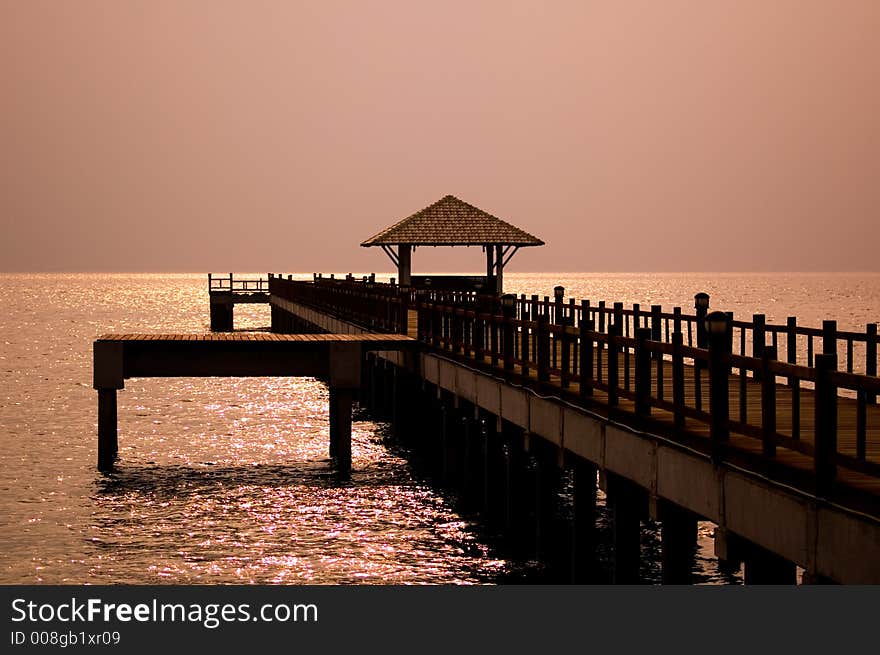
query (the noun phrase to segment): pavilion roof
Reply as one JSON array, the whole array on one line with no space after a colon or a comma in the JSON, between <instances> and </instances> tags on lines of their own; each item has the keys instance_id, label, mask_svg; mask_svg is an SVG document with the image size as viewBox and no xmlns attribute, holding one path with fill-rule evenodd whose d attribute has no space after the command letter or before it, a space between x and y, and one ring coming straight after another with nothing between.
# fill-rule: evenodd
<instances>
[{"instance_id":1,"label":"pavilion roof","mask_svg":"<svg viewBox=\"0 0 880 655\"><path fill-rule=\"evenodd\" d=\"M360 244L365 247L398 245L431 246L508 245L523 247L544 245L543 241L513 225L451 195L447 196L385 229Z\"/></svg>"}]
</instances>

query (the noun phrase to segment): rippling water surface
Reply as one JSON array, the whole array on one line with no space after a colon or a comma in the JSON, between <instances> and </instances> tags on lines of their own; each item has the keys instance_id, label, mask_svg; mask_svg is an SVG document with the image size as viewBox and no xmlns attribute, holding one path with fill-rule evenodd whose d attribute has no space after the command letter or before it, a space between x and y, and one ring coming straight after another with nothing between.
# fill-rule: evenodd
<instances>
[{"instance_id":1,"label":"rippling water surface","mask_svg":"<svg viewBox=\"0 0 880 655\"><path fill-rule=\"evenodd\" d=\"M353 476L344 482L332 475L326 455L328 429L325 386L312 379L131 379L119 396L119 472L107 476L96 472L96 394L91 388L91 341L106 332L200 332L208 330L206 283L202 275L76 275L0 275L0 525L0 583L487 583L530 579L526 565L501 559L474 521L457 513L452 502L417 476L403 453L390 445L383 425L356 414L353 429ZM558 283L574 296L688 308L695 290L712 293L714 307L745 314L763 310L771 321L797 314L802 324L818 325L823 318L837 318L841 328L863 329L865 322L880 320L880 275L819 275L572 274L508 275L505 285L513 292L549 294ZM718 572L712 557L711 524L701 524L698 569L702 581L720 583L738 580ZM267 306L237 306L236 328L255 329L268 325ZM649 524L644 532L644 577L658 579L656 531Z\"/></svg>"}]
</instances>

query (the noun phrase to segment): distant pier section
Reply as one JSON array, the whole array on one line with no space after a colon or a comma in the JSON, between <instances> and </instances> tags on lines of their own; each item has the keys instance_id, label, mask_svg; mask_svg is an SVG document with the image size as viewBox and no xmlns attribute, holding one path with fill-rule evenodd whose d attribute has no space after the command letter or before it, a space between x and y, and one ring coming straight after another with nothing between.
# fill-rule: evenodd
<instances>
[{"instance_id":1,"label":"distant pier section","mask_svg":"<svg viewBox=\"0 0 880 655\"><path fill-rule=\"evenodd\" d=\"M210 307L210 318L211 330L217 332L229 332L233 330L234 322L234 308L235 304L254 303L269 303L268 280L264 278L250 279L235 278L232 273L221 275L208 273L208 287Z\"/></svg>"}]
</instances>

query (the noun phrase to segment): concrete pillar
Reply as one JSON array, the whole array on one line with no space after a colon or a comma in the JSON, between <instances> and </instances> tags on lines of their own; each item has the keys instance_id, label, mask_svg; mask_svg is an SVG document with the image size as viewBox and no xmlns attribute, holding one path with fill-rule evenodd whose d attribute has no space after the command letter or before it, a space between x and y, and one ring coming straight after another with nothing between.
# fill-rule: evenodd
<instances>
[{"instance_id":1,"label":"concrete pillar","mask_svg":"<svg viewBox=\"0 0 880 655\"><path fill-rule=\"evenodd\" d=\"M744 562L744 582L748 585L792 585L797 583L796 565L776 554L750 543Z\"/></svg>"},{"instance_id":2,"label":"concrete pillar","mask_svg":"<svg viewBox=\"0 0 880 655\"><path fill-rule=\"evenodd\" d=\"M554 568L558 566L561 544L557 514L559 499L559 490L562 471L556 446L541 442L539 446L533 441L531 451L534 455L537 467L536 484L536 549L540 558Z\"/></svg>"},{"instance_id":3,"label":"concrete pillar","mask_svg":"<svg viewBox=\"0 0 880 655\"><path fill-rule=\"evenodd\" d=\"M577 457L572 464L573 474L573 504L571 534L571 581L576 584L587 583L591 578L595 563L596 526L597 474L597 466L583 459Z\"/></svg>"},{"instance_id":4,"label":"concrete pillar","mask_svg":"<svg viewBox=\"0 0 880 655\"><path fill-rule=\"evenodd\" d=\"M645 492L628 480L609 474L607 474L608 499L612 511L613 529L613 549L614 555L613 584L638 584L640 577L640 549L641 519L644 513Z\"/></svg>"},{"instance_id":5,"label":"concrete pillar","mask_svg":"<svg viewBox=\"0 0 880 655\"><path fill-rule=\"evenodd\" d=\"M118 451L117 422L117 390L124 388L124 343L119 341L96 341L93 346L93 387L98 393L98 469L103 471L112 470Z\"/></svg>"},{"instance_id":6,"label":"concrete pillar","mask_svg":"<svg viewBox=\"0 0 880 655\"><path fill-rule=\"evenodd\" d=\"M412 246L408 245L398 245L398 282L400 286L411 286L411 262Z\"/></svg>"},{"instance_id":7,"label":"concrete pillar","mask_svg":"<svg viewBox=\"0 0 880 655\"><path fill-rule=\"evenodd\" d=\"M684 585L691 584L697 540L698 516L674 504L661 500L658 513L661 524L661 567L663 584L677 584Z\"/></svg>"},{"instance_id":8,"label":"concrete pillar","mask_svg":"<svg viewBox=\"0 0 880 655\"><path fill-rule=\"evenodd\" d=\"M102 471L112 470L118 451L117 422L117 389L98 389L98 469Z\"/></svg>"},{"instance_id":9,"label":"concrete pillar","mask_svg":"<svg viewBox=\"0 0 880 655\"><path fill-rule=\"evenodd\" d=\"M351 469L352 449L351 445L352 409L352 390L348 388L336 388L330 387L330 415L331 419L330 426L330 449L336 461L337 470L344 475L350 474Z\"/></svg>"},{"instance_id":10,"label":"concrete pillar","mask_svg":"<svg viewBox=\"0 0 880 655\"><path fill-rule=\"evenodd\" d=\"M342 475L349 475L351 468L351 442L352 408L354 390L358 387L361 377L361 361L363 356L360 344L347 342L338 342L330 344L329 361L330 415L330 445L337 468Z\"/></svg>"},{"instance_id":11,"label":"concrete pillar","mask_svg":"<svg viewBox=\"0 0 880 655\"><path fill-rule=\"evenodd\" d=\"M210 301L210 318L211 330L217 332L232 332L234 323L234 304L229 300L212 297Z\"/></svg>"}]
</instances>

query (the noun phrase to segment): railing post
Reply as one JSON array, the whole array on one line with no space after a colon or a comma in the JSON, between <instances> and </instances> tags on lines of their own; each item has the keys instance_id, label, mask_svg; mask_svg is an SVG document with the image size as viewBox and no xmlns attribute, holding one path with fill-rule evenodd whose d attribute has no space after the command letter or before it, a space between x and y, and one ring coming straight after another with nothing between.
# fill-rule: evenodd
<instances>
[{"instance_id":1,"label":"railing post","mask_svg":"<svg viewBox=\"0 0 880 655\"><path fill-rule=\"evenodd\" d=\"M866 328L866 355L865 374L871 376L877 377L877 339L878 327L876 323L869 323ZM874 393L866 393L866 403L877 403L877 395Z\"/></svg>"},{"instance_id":2,"label":"railing post","mask_svg":"<svg viewBox=\"0 0 880 655\"><path fill-rule=\"evenodd\" d=\"M491 365L497 368L500 359L499 326L499 317L495 311L494 302L489 323L489 328Z\"/></svg>"},{"instance_id":3,"label":"railing post","mask_svg":"<svg viewBox=\"0 0 880 655\"><path fill-rule=\"evenodd\" d=\"M726 313L716 311L706 315L704 329L708 343L709 356L710 426L710 435L713 461L720 461L723 456L726 443L729 439L729 363L724 363L725 355L730 355L728 334L730 330L730 320Z\"/></svg>"},{"instance_id":4,"label":"railing post","mask_svg":"<svg viewBox=\"0 0 880 655\"><path fill-rule=\"evenodd\" d=\"M398 328L397 332L404 335L408 335L409 311L409 300L410 302L409 288L402 288L402 293L398 294L399 307Z\"/></svg>"},{"instance_id":5,"label":"railing post","mask_svg":"<svg viewBox=\"0 0 880 655\"><path fill-rule=\"evenodd\" d=\"M606 306L606 302L602 300L598 302L598 330L601 334L606 332L606 314L605 310ZM601 342L600 345L601 348Z\"/></svg>"},{"instance_id":6,"label":"railing post","mask_svg":"<svg viewBox=\"0 0 880 655\"><path fill-rule=\"evenodd\" d=\"M752 357L760 359L762 355L766 342L766 316L763 314L753 314L752 356Z\"/></svg>"},{"instance_id":7,"label":"railing post","mask_svg":"<svg viewBox=\"0 0 880 655\"><path fill-rule=\"evenodd\" d=\"M485 299L483 295L478 295L476 300L474 325L473 329L474 355L475 359L481 362L483 361L483 351L485 347L485 323L481 316L484 312L485 304Z\"/></svg>"},{"instance_id":8,"label":"railing post","mask_svg":"<svg viewBox=\"0 0 880 655\"><path fill-rule=\"evenodd\" d=\"M837 432L837 390L830 376L837 368L837 353L823 353L815 356L815 430L814 459L817 493L825 496L833 486L836 476Z\"/></svg>"},{"instance_id":9,"label":"railing post","mask_svg":"<svg viewBox=\"0 0 880 655\"><path fill-rule=\"evenodd\" d=\"M677 306L673 308L673 333L682 333L682 312L681 307Z\"/></svg>"},{"instance_id":10,"label":"railing post","mask_svg":"<svg viewBox=\"0 0 880 655\"><path fill-rule=\"evenodd\" d=\"M548 382L550 379L550 347L549 318L545 313L541 313L537 319L538 326L537 333L537 373L539 382Z\"/></svg>"},{"instance_id":11,"label":"railing post","mask_svg":"<svg viewBox=\"0 0 880 655\"><path fill-rule=\"evenodd\" d=\"M776 391L776 375L770 371L770 362L777 360L777 350L772 346L766 346L761 355L761 385L762 433L762 450L765 458L775 458L776 452L777 414Z\"/></svg>"},{"instance_id":12,"label":"railing post","mask_svg":"<svg viewBox=\"0 0 880 655\"><path fill-rule=\"evenodd\" d=\"M440 307L435 303L431 304L430 308L431 316L431 336L432 346L435 348L439 348L441 344L442 314Z\"/></svg>"},{"instance_id":13,"label":"railing post","mask_svg":"<svg viewBox=\"0 0 880 655\"><path fill-rule=\"evenodd\" d=\"M556 286L554 289L554 313L553 320L554 324L559 326L563 325L564 309L564 297L565 289L561 286Z\"/></svg>"},{"instance_id":14,"label":"railing post","mask_svg":"<svg viewBox=\"0 0 880 655\"><path fill-rule=\"evenodd\" d=\"M622 325L616 322L608 326L607 379L608 390L607 393L609 406L615 406L618 402L618 386L619 380L618 361L619 347L616 342L615 337L620 335L622 331Z\"/></svg>"},{"instance_id":15,"label":"railing post","mask_svg":"<svg viewBox=\"0 0 880 655\"><path fill-rule=\"evenodd\" d=\"M571 349L572 337L567 333L567 328L573 325L573 315L568 317L563 317L561 329L561 350L560 354L561 360L559 367L561 371L561 388L567 388L570 386L570 381L572 364L571 359Z\"/></svg>"},{"instance_id":16,"label":"railing post","mask_svg":"<svg viewBox=\"0 0 880 655\"><path fill-rule=\"evenodd\" d=\"M455 354L461 354L463 347L463 314L462 310L454 306L451 307L450 323L450 327L452 346L452 352Z\"/></svg>"},{"instance_id":17,"label":"railing post","mask_svg":"<svg viewBox=\"0 0 880 655\"><path fill-rule=\"evenodd\" d=\"M520 354L521 366L521 373L523 377L528 377L530 369L529 365L530 345L530 329L527 325L530 320L530 314L524 305L521 310L522 321Z\"/></svg>"},{"instance_id":18,"label":"railing post","mask_svg":"<svg viewBox=\"0 0 880 655\"><path fill-rule=\"evenodd\" d=\"M694 295L694 302L696 318L696 327L695 325L696 335L697 347L703 349L707 348L708 344L707 331L706 333L705 321L708 311L710 299L709 295L703 292ZM698 366L698 362L695 362L695 366Z\"/></svg>"},{"instance_id":19,"label":"railing post","mask_svg":"<svg viewBox=\"0 0 880 655\"><path fill-rule=\"evenodd\" d=\"M516 296L512 294L504 294L501 299L503 320L502 329L503 364L505 373L512 373L514 368L514 317L516 309Z\"/></svg>"},{"instance_id":20,"label":"railing post","mask_svg":"<svg viewBox=\"0 0 880 655\"><path fill-rule=\"evenodd\" d=\"M595 321L591 319L587 318L588 313L582 311L582 316L579 327L580 331L579 337L580 343L580 348L579 353L580 359L578 368L580 381L579 386L580 395L583 399L593 394L593 390L592 386L594 345L592 337L590 333L595 330Z\"/></svg>"},{"instance_id":21,"label":"railing post","mask_svg":"<svg viewBox=\"0 0 880 655\"><path fill-rule=\"evenodd\" d=\"M634 334L636 342L635 347L635 413L639 416L646 417L650 416L651 410L650 402L651 386L651 354L646 345L651 338L652 329L640 327L636 329Z\"/></svg>"},{"instance_id":22,"label":"railing post","mask_svg":"<svg viewBox=\"0 0 880 655\"><path fill-rule=\"evenodd\" d=\"M823 346L822 350L823 354L837 354L837 320L824 320L822 324L822 340Z\"/></svg>"},{"instance_id":23,"label":"railing post","mask_svg":"<svg viewBox=\"0 0 880 655\"><path fill-rule=\"evenodd\" d=\"M685 398L684 358L681 352L681 348L683 345L683 335L680 330L673 332L672 337L673 352L672 357L672 374L673 394L674 416L674 424L677 429L683 429L685 426L685 416L684 414Z\"/></svg>"},{"instance_id":24,"label":"railing post","mask_svg":"<svg viewBox=\"0 0 880 655\"><path fill-rule=\"evenodd\" d=\"M657 342L662 342L662 317L661 319L662 307L659 305L651 305L651 340ZM662 354L658 354L658 356L662 356Z\"/></svg>"}]
</instances>

